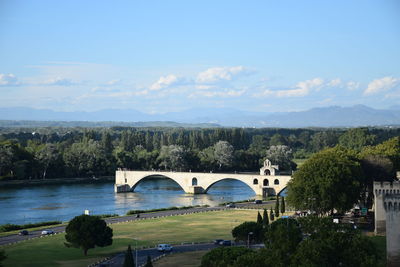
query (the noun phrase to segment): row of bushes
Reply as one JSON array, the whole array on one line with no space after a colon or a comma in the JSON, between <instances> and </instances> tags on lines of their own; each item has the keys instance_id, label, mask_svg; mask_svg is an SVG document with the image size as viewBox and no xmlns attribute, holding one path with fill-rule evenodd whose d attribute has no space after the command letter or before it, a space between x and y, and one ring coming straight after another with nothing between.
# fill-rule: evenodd
<instances>
[{"instance_id":1,"label":"row of bushes","mask_svg":"<svg viewBox=\"0 0 400 267\"><path fill-rule=\"evenodd\" d=\"M249 199L247 200L232 201L220 203L219 202L218 206L224 206L232 203L236 203L234 204L239 203L253 202L256 200L254 199Z\"/></svg>"},{"instance_id":2,"label":"row of bushes","mask_svg":"<svg viewBox=\"0 0 400 267\"><path fill-rule=\"evenodd\" d=\"M48 221L46 222L32 223L20 225L14 224L6 224L0 225L0 232L7 232L11 231L24 229L37 227L44 226L61 224L63 222L59 221Z\"/></svg>"},{"instance_id":3,"label":"row of bushes","mask_svg":"<svg viewBox=\"0 0 400 267\"><path fill-rule=\"evenodd\" d=\"M197 205L193 206L185 206L179 207L173 206L175 207L161 208L145 210L129 210L127 213L127 215L131 215L143 213L156 212L160 211L177 210L181 210L193 208L200 207L209 207L209 205Z\"/></svg>"},{"instance_id":4,"label":"row of bushes","mask_svg":"<svg viewBox=\"0 0 400 267\"><path fill-rule=\"evenodd\" d=\"M103 214L99 215L95 215L101 218L117 217L120 215L118 214Z\"/></svg>"}]
</instances>

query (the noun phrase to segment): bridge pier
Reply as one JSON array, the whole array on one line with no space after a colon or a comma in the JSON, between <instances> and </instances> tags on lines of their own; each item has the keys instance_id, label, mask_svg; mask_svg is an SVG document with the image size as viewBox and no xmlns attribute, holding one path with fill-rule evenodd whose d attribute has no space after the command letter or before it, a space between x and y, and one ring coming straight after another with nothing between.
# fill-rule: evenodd
<instances>
[{"instance_id":1,"label":"bridge pier","mask_svg":"<svg viewBox=\"0 0 400 267\"><path fill-rule=\"evenodd\" d=\"M204 188L200 186L190 186L188 191L184 192L186 193L193 194L204 194L205 192Z\"/></svg>"},{"instance_id":2,"label":"bridge pier","mask_svg":"<svg viewBox=\"0 0 400 267\"><path fill-rule=\"evenodd\" d=\"M116 193L119 193L128 192L132 190L130 186L127 184L115 184L114 188Z\"/></svg>"}]
</instances>

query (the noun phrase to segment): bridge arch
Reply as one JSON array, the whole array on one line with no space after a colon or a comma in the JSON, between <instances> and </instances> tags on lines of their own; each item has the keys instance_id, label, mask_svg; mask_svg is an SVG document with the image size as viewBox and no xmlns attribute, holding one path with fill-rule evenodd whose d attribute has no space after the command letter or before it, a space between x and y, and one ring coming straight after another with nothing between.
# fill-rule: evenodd
<instances>
[{"instance_id":1,"label":"bridge arch","mask_svg":"<svg viewBox=\"0 0 400 267\"><path fill-rule=\"evenodd\" d=\"M279 192L278 191L276 195L279 196L280 196L282 192L283 192L288 188L286 187L282 188Z\"/></svg>"},{"instance_id":2,"label":"bridge arch","mask_svg":"<svg viewBox=\"0 0 400 267\"><path fill-rule=\"evenodd\" d=\"M165 175L159 174L149 174L151 175L146 175L138 179L137 179L136 183L132 186L131 187L131 191L134 191L137 186L144 180L147 179L151 179L155 177L159 177L158 178L162 177L163 179L167 179L171 180L177 184L178 184L180 188L184 191L186 190L185 186L175 179L172 178Z\"/></svg>"},{"instance_id":3,"label":"bridge arch","mask_svg":"<svg viewBox=\"0 0 400 267\"><path fill-rule=\"evenodd\" d=\"M234 180L239 181L244 184L248 186L256 195L257 193L254 189L254 185L248 183L240 179L227 177L228 178L224 178L220 179L214 181L205 188L204 189L204 193L207 193L210 188L215 184L224 180Z\"/></svg>"}]
</instances>

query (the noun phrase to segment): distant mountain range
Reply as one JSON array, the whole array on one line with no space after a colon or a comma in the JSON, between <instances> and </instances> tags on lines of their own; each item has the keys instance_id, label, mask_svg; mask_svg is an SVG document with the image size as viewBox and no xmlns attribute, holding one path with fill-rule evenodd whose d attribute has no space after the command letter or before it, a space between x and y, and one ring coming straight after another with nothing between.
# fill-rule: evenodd
<instances>
[{"instance_id":1,"label":"distant mountain range","mask_svg":"<svg viewBox=\"0 0 400 267\"><path fill-rule=\"evenodd\" d=\"M305 111L295 112L281 112L277 113L255 112L250 112L226 108L200 109L191 109L179 112L174 112L162 114L148 114L135 110L129 110L107 109L91 112L59 112L47 109L37 109L20 107L10 108L0 108L0 126L7 126L7 123L3 120L12 121L15 128L18 121L41 121L48 126L54 126L56 121L69 122L70 126L84 126L88 127L99 126L150 126L191 127L211 127L224 126L247 127L346 127L369 126L381 126L400 125L400 106L394 106L384 110L375 109L362 105L357 105L350 107L343 107L335 106L320 108L313 108Z\"/></svg>"}]
</instances>

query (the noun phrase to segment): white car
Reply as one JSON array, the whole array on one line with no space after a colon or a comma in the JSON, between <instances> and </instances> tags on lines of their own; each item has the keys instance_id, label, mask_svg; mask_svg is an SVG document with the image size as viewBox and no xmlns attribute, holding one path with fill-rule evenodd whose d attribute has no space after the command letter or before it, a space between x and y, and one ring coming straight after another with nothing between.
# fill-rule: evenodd
<instances>
[{"instance_id":1,"label":"white car","mask_svg":"<svg viewBox=\"0 0 400 267\"><path fill-rule=\"evenodd\" d=\"M41 235L47 235L54 234L54 231L52 230L43 230L41 233Z\"/></svg>"},{"instance_id":2,"label":"white car","mask_svg":"<svg viewBox=\"0 0 400 267\"><path fill-rule=\"evenodd\" d=\"M171 245L167 244L160 244L157 246L157 250L163 252L167 251L171 251L173 248Z\"/></svg>"}]
</instances>

